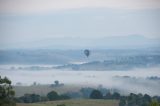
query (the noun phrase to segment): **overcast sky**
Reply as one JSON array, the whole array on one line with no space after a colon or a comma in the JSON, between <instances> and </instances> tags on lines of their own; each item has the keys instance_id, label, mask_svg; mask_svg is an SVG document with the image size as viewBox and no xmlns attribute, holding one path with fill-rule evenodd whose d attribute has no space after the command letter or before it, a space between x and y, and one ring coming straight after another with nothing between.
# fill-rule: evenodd
<instances>
[{"instance_id":1,"label":"overcast sky","mask_svg":"<svg viewBox=\"0 0 160 106\"><path fill-rule=\"evenodd\" d=\"M59 39L59 42L65 44L65 39L74 38L80 40L79 38L87 39L88 40L92 38L103 38L113 36L120 36L139 35L150 38L160 38L160 0L0 0L0 48L10 48L21 45L21 47L25 46L31 42L37 42L44 41L40 43L43 44L45 39L52 39L55 43L54 38L61 38L61 40Z\"/></svg>"},{"instance_id":2,"label":"overcast sky","mask_svg":"<svg viewBox=\"0 0 160 106\"><path fill-rule=\"evenodd\" d=\"M160 1L158 0L0 0L0 9L1 13L17 13L21 14L32 13L40 13L50 11L56 11L70 9L87 8L106 8L129 9L151 9L160 8Z\"/></svg>"}]
</instances>

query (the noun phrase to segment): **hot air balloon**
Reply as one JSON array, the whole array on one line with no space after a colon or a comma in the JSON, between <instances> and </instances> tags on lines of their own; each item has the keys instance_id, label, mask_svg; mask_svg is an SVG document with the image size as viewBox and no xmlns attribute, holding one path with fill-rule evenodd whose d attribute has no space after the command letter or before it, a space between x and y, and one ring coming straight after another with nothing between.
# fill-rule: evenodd
<instances>
[{"instance_id":1,"label":"hot air balloon","mask_svg":"<svg viewBox=\"0 0 160 106\"><path fill-rule=\"evenodd\" d=\"M90 55L90 51L87 49L86 50L85 48L84 53L87 57Z\"/></svg>"}]
</instances>

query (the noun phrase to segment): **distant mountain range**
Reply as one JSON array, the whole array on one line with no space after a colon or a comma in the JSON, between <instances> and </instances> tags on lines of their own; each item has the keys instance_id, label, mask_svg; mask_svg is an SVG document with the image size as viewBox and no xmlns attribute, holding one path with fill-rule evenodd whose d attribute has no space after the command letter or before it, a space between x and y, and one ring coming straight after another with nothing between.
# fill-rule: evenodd
<instances>
[{"instance_id":1,"label":"distant mountain range","mask_svg":"<svg viewBox=\"0 0 160 106\"><path fill-rule=\"evenodd\" d=\"M6 44L1 48L5 47L7 48L24 49L54 49L63 50L74 49L72 50L79 49L84 49L88 48L93 49L140 49L158 47L160 48L160 39L157 39L149 38L139 35L131 35L127 36L116 36L100 37L98 38L94 37L90 38L80 37L66 37L68 38L61 37L46 39L36 40L23 42L18 43L18 42L13 44L9 43L11 45Z\"/></svg>"}]
</instances>

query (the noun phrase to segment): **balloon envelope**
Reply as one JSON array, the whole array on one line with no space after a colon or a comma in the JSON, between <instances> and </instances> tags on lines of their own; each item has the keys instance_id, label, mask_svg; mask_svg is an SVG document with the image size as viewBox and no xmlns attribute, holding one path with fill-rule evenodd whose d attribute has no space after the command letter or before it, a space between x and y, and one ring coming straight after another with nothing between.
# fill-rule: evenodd
<instances>
[{"instance_id":1,"label":"balloon envelope","mask_svg":"<svg viewBox=\"0 0 160 106\"><path fill-rule=\"evenodd\" d=\"M84 49L84 54L88 57L90 54L90 52L87 48L85 51Z\"/></svg>"}]
</instances>

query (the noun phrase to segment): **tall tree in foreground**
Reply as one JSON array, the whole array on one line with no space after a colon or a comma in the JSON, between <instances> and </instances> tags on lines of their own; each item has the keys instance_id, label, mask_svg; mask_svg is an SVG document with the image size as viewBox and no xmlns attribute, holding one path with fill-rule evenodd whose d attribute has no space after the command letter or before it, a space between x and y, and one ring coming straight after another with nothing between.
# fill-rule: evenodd
<instances>
[{"instance_id":1,"label":"tall tree in foreground","mask_svg":"<svg viewBox=\"0 0 160 106\"><path fill-rule=\"evenodd\" d=\"M6 77L2 78L0 75L0 106L14 106L17 104L14 102L14 98L15 92L13 90L12 86L11 85L11 81Z\"/></svg>"}]
</instances>

